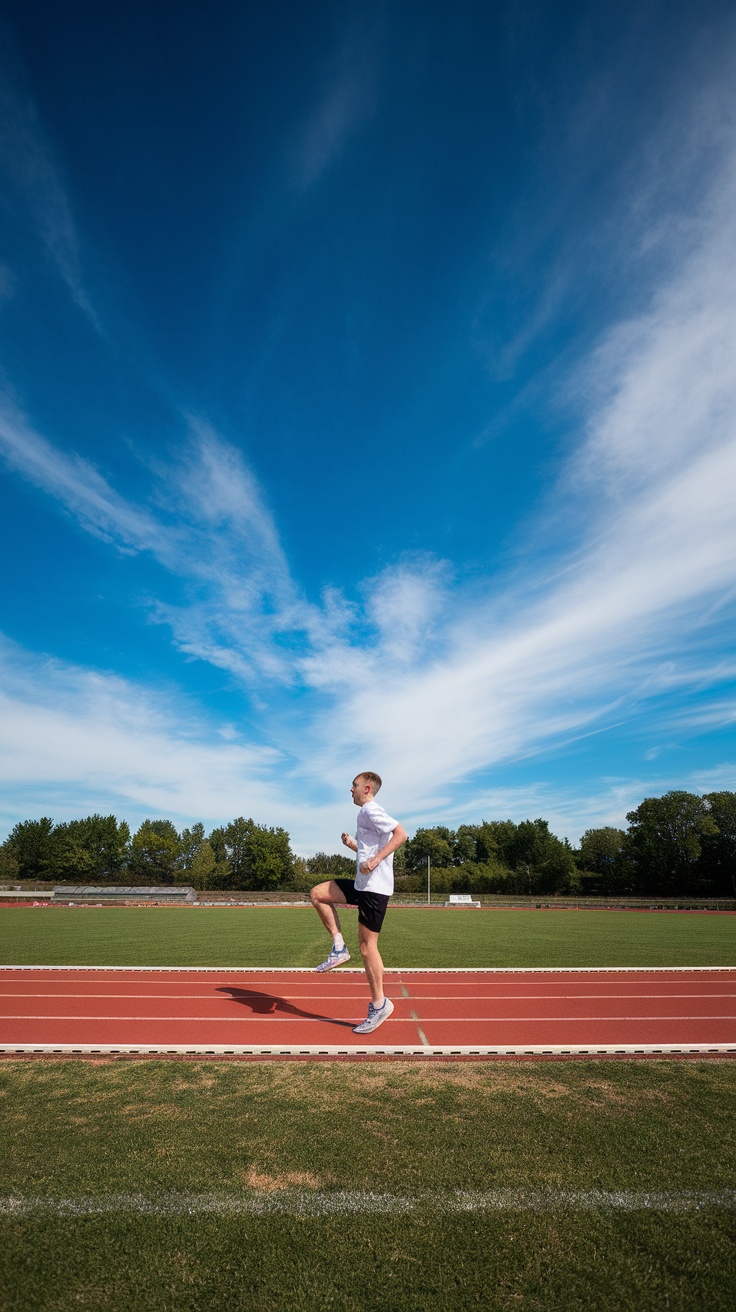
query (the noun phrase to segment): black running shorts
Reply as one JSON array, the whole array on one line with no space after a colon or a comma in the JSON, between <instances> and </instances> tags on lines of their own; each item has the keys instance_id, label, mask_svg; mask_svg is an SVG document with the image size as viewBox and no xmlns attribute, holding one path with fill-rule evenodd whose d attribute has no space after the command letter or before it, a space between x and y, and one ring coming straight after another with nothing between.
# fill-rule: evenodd
<instances>
[{"instance_id":1,"label":"black running shorts","mask_svg":"<svg viewBox=\"0 0 736 1312\"><path fill-rule=\"evenodd\" d=\"M354 880L341 878L334 881L341 890L346 900L349 905L357 905L359 909L358 921L368 929L378 934L381 929L389 901L389 895L365 891L356 890Z\"/></svg>"}]
</instances>

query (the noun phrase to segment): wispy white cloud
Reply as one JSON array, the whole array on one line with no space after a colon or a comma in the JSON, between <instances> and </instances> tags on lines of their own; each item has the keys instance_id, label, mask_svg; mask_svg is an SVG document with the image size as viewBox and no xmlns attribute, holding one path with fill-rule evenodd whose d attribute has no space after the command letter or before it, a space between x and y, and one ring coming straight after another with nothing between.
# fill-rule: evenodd
<instances>
[{"instance_id":1,"label":"wispy white cloud","mask_svg":"<svg viewBox=\"0 0 736 1312\"><path fill-rule=\"evenodd\" d=\"M386 658L401 665L425 661L428 651L440 641L438 630L440 619L449 602L449 571L446 564L431 557L406 558L366 584L366 612L378 635L378 646Z\"/></svg>"},{"instance_id":2,"label":"wispy white cloud","mask_svg":"<svg viewBox=\"0 0 736 1312\"><path fill-rule=\"evenodd\" d=\"M313 611L301 600L292 581L273 521L254 477L235 448L221 441L207 425L191 419L182 451L170 465L158 465L159 479L147 505L138 505L120 495L96 468L76 455L61 452L36 431L15 402L6 396L0 403L0 453L9 467L52 496L84 529L128 554L150 552L171 574L186 581L190 589L187 604L175 605L159 599L151 603L151 616L169 625L181 650L245 677L254 672L288 682L292 678L289 662L273 643L274 635L313 623Z\"/></svg>"},{"instance_id":3,"label":"wispy white cloud","mask_svg":"<svg viewBox=\"0 0 736 1312\"><path fill-rule=\"evenodd\" d=\"M300 191L305 191L316 184L334 163L340 159L351 137L367 118L374 106L376 70L376 53L375 36L370 33L363 22L353 20L336 54L327 65L324 85L315 106L299 130L292 157L292 167L295 184Z\"/></svg>"},{"instance_id":4,"label":"wispy white cloud","mask_svg":"<svg viewBox=\"0 0 736 1312\"><path fill-rule=\"evenodd\" d=\"M725 729L736 724L736 696L709 699L703 704L699 703L688 708L680 709L668 722L668 728L676 732L678 728L685 732Z\"/></svg>"},{"instance_id":5,"label":"wispy white cloud","mask_svg":"<svg viewBox=\"0 0 736 1312\"><path fill-rule=\"evenodd\" d=\"M736 379L732 366L734 338L733 290L736 283L736 256L730 234L731 218L736 200L736 162L731 161L721 177L695 250L684 261L677 275L655 293L650 310L612 330L591 357L583 385L588 395L601 397L590 419L590 438L575 471L587 476L607 500L630 494L663 476L667 477L706 448L719 449L732 438L736 401Z\"/></svg>"},{"instance_id":6,"label":"wispy white cloud","mask_svg":"<svg viewBox=\"0 0 736 1312\"><path fill-rule=\"evenodd\" d=\"M34 429L27 417L11 397L6 395L0 399L0 452L9 468L24 476L35 486L49 494L71 514L85 530L125 551L153 550L158 556L171 551L170 540L173 534L159 524L153 515L136 507L119 495L89 462L77 456L64 454Z\"/></svg>"},{"instance_id":7,"label":"wispy white cloud","mask_svg":"<svg viewBox=\"0 0 736 1312\"><path fill-rule=\"evenodd\" d=\"M23 214L29 232L35 235L50 262L65 284L73 300L96 330L100 331L100 321L90 298L83 275L79 240L68 189L63 178L63 171L56 157L33 101L12 78L7 63L0 72L0 173L6 194L12 197Z\"/></svg>"},{"instance_id":8,"label":"wispy white cloud","mask_svg":"<svg viewBox=\"0 0 736 1312\"><path fill-rule=\"evenodd\" d=\"M297 850L309 852L324 846L326 832L339 840L344 809L328 805L318 812L294 789L290 799L285 786L291 763L275 747L245 742L234 726L207 720L174 690L153 690L116 676L33 655L0 637L0 782L4 799L0 808L0 825L7 833L18 818L50 814L57 820L109 809L137 824L146 817L167 816L184 825L200 819L212 825L245 813L264 823L290 827Z\"/></svg>"},{"instance_id":9,"label":"wispy white cloud","mask_svg":"<svg viewBox=\"0 0 736 1312\"><path fill-rule=\"evenodd\" d=\"M688 779L685 786L694 791L701 793L721 791L736 791L736 765L732 762L724 762L710 769L693 772Z\"/></svg>"}]
</instances>

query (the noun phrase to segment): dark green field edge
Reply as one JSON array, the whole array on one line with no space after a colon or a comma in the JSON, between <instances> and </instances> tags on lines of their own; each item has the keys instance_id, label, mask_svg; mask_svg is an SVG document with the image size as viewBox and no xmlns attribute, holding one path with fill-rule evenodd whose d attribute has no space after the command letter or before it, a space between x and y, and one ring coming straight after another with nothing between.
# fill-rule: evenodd
<instances>
[{"instance_id":1,"label":"dark green field edge","mask_svg":"<svg viewBox=\"0 0 736 1312\"><path fill-rule=\"evenodd\" d=\"M713 1213L690 1217L633 1216L624 1218L536 1217L449 1218L430 1222L377 1219L367 1225L336 1219L316 1221L269 1217L257 1220L118 1218L114 1223L98 1218L64 1222L35 1221L6 1226L0 1270L6 1312L71 1312L83 1307L93 1312L235 1312L318 1312L322 1309L387 1312L468 1312L472 1309L579 1312L732 1312L736 1262L732 1218Z\"/></svg>"}]
</instances>

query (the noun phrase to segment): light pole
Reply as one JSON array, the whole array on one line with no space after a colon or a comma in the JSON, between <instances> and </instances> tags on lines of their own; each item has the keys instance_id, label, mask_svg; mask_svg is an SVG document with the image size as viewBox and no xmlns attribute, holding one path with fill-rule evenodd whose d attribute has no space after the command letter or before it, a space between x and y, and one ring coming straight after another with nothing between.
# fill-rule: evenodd
<instances>
[{"instance_id":1,"label":"light pole","mask_svg":"<svg viewBox=\"0 0 736 1312\"><path fill-rule=\"evenodd\" d=\"M431 905L431 870L430 857L428 854L427 859L427 901L428 905Z\"/></svg>"}]
</instances>

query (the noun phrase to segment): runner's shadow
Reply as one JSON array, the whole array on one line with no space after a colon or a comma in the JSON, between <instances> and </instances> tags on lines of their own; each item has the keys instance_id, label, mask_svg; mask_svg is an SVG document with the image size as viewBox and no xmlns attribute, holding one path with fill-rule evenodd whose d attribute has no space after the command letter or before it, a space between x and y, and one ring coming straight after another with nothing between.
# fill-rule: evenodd
<instances>
[{"instance_id":1,"label":"runner's shadow","mask_svg":"<svg viewBox=\"0 0 736 1312\"><path fill-rule=\"evenodd\" d=\"M280 1012L295 1018L317 1020L333 1026L352 1028L354 1021L340 1020L323 1015L306 1011L298 1007L279 996L241 988L220 986L217 991L228 994L237 1002L249 1008L254 1015L275 1015Z\"/></svg>"}]
</instances>

